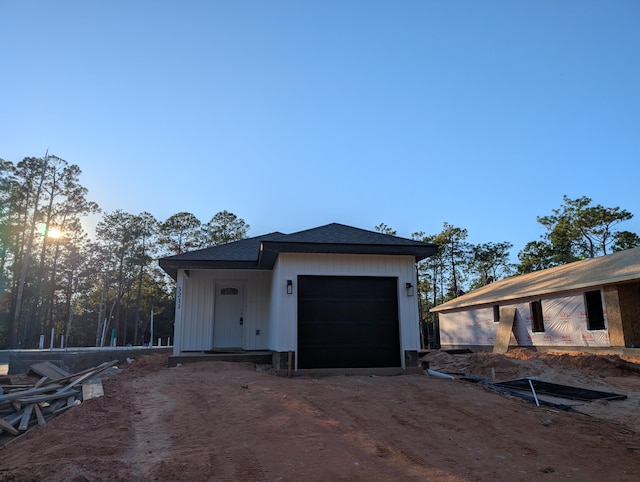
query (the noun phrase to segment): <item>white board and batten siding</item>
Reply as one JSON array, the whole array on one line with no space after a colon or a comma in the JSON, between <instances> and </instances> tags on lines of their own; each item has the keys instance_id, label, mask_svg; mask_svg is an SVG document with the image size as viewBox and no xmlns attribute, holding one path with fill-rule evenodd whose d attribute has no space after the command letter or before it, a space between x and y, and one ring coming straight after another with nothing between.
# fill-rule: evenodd
<instances>
[{"instance_id":1,"label":"white board and batten siding","mask_svg":"<svg viewBox=\"0 0 640 482\"><path fill-rule=\"evenodd\" d=\"M413 256L326 254L281 253L274 268L273 287L271 298L271 320L272 326L270 344L272 350L283 352L297 350L297 276L351 276L374 277L394 277L398 279L398 304L400 331L401 357L405 350L416 350L420 349L419 320L416 283L415 260ZM290 296L286 290L287 280L293 280L293 292ZM413 284L413 296L408 296L405 287L406 282Z\"/></svg>"},{"instance_id":2,"label":"white board and batten siding","mask_svg":"<svg viewBox=\"0 0 640 482\"><path fill-rule=\"evenodd\" d=\"M418 350L420 346L418 308L414 257L409 256L281 253L273 270L190 270L189 275L179 272L177 287L175 340L174 355L184 352L205 351L213 348L216 289L226 282L242 282L244 301L243 318L244 322L243 348L249 350L268 349L281 352L297 351L297 279L298 275L311 276L340 276L393 277L398 279L398 312L402 361L404 350ZM413 296L407 296L405 283L413 284ZM287 294L287 280L293 280L293 294Z\"/></svg>"},{"instance_id":3,"label":"white board and batten siding","mask_svg":"<svg viewBox=\"0 0 640 482\"><path fill-rule=\"evenodd\" d=\"M241 283L243 290L243 348L249 350L268 349L269 329L268 318L272 275L270 271L232 270L190 270L188 278L181 273L178 278L177 297L181 299L180 309L177 298L176 305L176 346L173 353L192 351L204 351L212 349L214 345L214 322L216 291L226 283Z\"/></svg>"},{"instance_id":4,"label":"white board and batten siding","mask_svg":"<svg viewBox=\"0 0 640 482\"><path fill-rule=\"evenodd\" d=\"M509 303L499 304L500 308L516 308L516 317L513 330L519 346L610 347L610 342L607 327L605 300L602 295L602 303L604 310L605 330L589 330L583 292L548 296L541 298L523 299ZM439 321L441 345L445 347L466 346L493 346L499 323L495 322L493 305L480 306L439 313ZM544 324L544 331L535 333L532 329L532 322L529 302L541 299Z\"/></svg>"}]
</instances>

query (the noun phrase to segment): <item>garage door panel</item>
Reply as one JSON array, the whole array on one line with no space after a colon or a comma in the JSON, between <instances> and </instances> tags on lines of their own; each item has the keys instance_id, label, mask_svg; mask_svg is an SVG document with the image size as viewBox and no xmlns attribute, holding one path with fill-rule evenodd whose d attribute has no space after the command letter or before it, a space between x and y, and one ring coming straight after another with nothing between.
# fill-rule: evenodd
<instances>
[{"instance_id":1,"label":"garage door panel","mask_svg":"<svg viewBox=\"0 0 640 482\"><path fill-rule=\"evenodd\" d=\"M303 316L305 320L316 320L339 319L346 321L370 321L379 319L391 323L395 323L397 318L397 311L395 300L386 298L388 299L373 299L369 300L357 299L335 301L334 299L325 301L321 300L305 301L301 302L299 306L299 311Z\"/></svg>"},{"instance_id":2,"label":"garage door panel","mask_svg":"<svg viewBox=\"0 0 640 482\"><path fill-rule=\"evenodd\" d=\"M308 347L306 356L311 360L316 360L323 363L321 365L304 367L300 368L369 368L378 366L371 363L371 359L382 360L378 367L389 367L398 366L396 359L397 355L392 357L389 355L387 347L377 347L368 346L364 347L359 350L351 346L346 347L339 345L325 347Z\"/></svg>"},{"instance_id":3,"label":"garage door panel","mask_svg":"<svg viewBox=\"0 0 640 482\"><path fill-rule=\"evenodd\" d=\"M397 296L397 278L299 276L298 281L298 368L343 368L400 366L398 309Z\"/></svg>"},{"instance_id":4,"label":"garage door panel","mask_svg":"<svg viewBox=\"0 0 640 482\"><path fill-rule=\"evenodd\" d=\"M315 339L320 341L318 343L334 342L338 341L345 344L351 344L355 345L366 341L373 343L384 337L395 337L395 330L386 324L368 324L364 322L349 324L342 322L327 322L310 325L306 325L299 329L299 338L306 340L306 345L314 344Z\"/></svg>"},{"instance_id":5,"label":"garage door panel","mask_svg":"<svg viewBox=\"0 0 640 482\"><path fill-rule=\"evenodd\" d=\"M390 289L396 290L397 282L395 278L367 277L343 277L321 276L301 276L300 279L304 279L305 286L298 289L307 289L306 296L311 299L315 298L320 299L377 299L390 297Z\"/></svg>"}]
</instances>

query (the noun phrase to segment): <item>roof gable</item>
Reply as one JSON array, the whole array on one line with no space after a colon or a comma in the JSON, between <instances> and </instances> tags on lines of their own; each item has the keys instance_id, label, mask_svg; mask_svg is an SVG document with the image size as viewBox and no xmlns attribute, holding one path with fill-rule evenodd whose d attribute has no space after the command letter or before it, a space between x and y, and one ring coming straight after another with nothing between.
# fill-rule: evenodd
<instances>
[{"instance_id":1,"label":"roof gable","mask_svg":"<svg viewBox=\"0 0 640 482\"><path fill-rule=\"evenodd\" d=\"M286 242L295 243L315 243L336 244L401 245L421 245L426 244L421 242L387 234L365 230L337 223L333 223L326 225L290 234L286 236Z\"/></svg>"},{"instance_id":2,"label":"roof gable","mask_svg":"<svg viewBox=\"0 0 640 482\"><path fill-rule=\"evenodd\" d=\"M593 287L640 280L640 247L638 247L591 259L578 261L555 267L509 278L487 285L431 309L432 312L444 311L469 307L478 305L491 304L519 299L577 290Z\"/></svg>"},{"instance_id":3,"label":"roof gable","mask_svg":"<svg viewBox=\"0 0 640 482\"><path fill-rule=\"evenodd\" d=\"M260 248L260 244L265 240L274 240L281 239L287 235L279 232L275 232L266 235L258 236L209 247L163 258L164 260L187 261L199 260L204 261L255 261Z\"/></svg>"}]
</instances>

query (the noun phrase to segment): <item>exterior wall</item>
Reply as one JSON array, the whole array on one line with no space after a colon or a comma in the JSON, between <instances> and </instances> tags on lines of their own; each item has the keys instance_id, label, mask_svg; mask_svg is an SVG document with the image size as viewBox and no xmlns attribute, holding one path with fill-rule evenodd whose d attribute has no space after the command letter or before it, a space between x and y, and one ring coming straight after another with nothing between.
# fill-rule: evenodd
<instances>
[{"instance_id":1,"label":"exterior wall","mask_svg":"<svg viewBox=\"0 0 640 482\"><path fill-rule=\"evenodd\" d=\"M174 325L174 342L173 355L175 356L179 355L181 351L182 341L183 319L183 298L185 274L183 270L178 270L176 282L176 299Z\"/></svg>"},{"instance_id":2,"label":"exterior wall","mask_svg":"<svg viewBox=\"0 0 640 482\"><path fill-rule=\"evenodd\" d=\"M602 289L600 287L605 319L605 330L588 330L583 291L574 293L518 300L517 302L500 304L501 308L512 307L516 309L516 317L513 330L519 346L590 347L609 347L610 345L606 305ZM493 346L499 323L494 322L493 305L485 305L465 310L461 310L439 313L439 319L441 346L446 347L475 346L486 347ZM529 302L541 299L542 303L545 332L533 332ZM595 290L599 287L589 288Z\"/></svg>"},{"instance_id":3,"label":"exterior wall","mask_svg":"<svg viewBox=\"0 0 640 482\"><path fill-rule=\"evenodd\" d=\"M213 328L215 308L215 290L216 282L239 281L243 283L243 336L244 340L243 347L248 350L269 349L268 343L270 327L268 318L272 275L271 271L229 270L190 270L188 277L179 273L177 288L175 342L174 356L186 351L209 351L213 345ZM181 303L177 302L181 297Z\"/></svg>"},{"instance_id":4,"label":"exterior wall","mask_svg":"<svg viewBox=\"0 0 640 482\"><path fill-rule=\"evenodd\" d=\"M291 308L291 299L293 295L286 295L286 280L294 278L287 278L283 273L280 261L276 261L273 271L272 288L270 295L270 306L269 319L271 328L269 332L269 348L277 352L295 351L297 332L286 332L286 326L285 317L290 316ZM294 283L294 295L297 288Z\"/></svg>"},{"instance_id":5,"label":"exterior wall","mask_svg":"<svg viewBox=\"0 0 640 482\"><path fill-rule=\"evenodd\" d=\"M412 256L359 255L281 253L274 268L273 277L273 289L271 295L271 319L270 348L279 352L293 351L297 354L297 275L326 276L359 276L392 277L398 278L398 303L400 330L400 355L403 366L405 362L404 351L417 351L420 347L418 306L416 292L415 260ZM414 286L414 296L407 296L404 286L408 282ZM287 295L286 290L287 280L293 280L293 294Z\"/></svg>"},{"instance_id":6,"label":"exterior wall","mask_svg":"<svg viewBox=\"0 0 640 482\"><path fill-rule=\"evenodd\" d=\"M189 275L183 277L182 292L182 319L180 343L180 348L184 351L199 351L211 349L213 328L212 324L213 314L213 296L214 292L212 280L202 276L192 270Z\"/></svg>"},{"instance_id":7,"label":"exterior wall","mask_svg":"<svg viewBox=\"0 0 640 482\"><path fill-rule=\"evenodd\" d=\"M272 271L230 270L190 270L188 277L180 270L177 278L175 330L174 337L174 355L179 356L183 352L211 350L213 346L213 328L215 308L215 284L220 281L242 281L244 297L244 348L248 350L267 349L282 353L293 351L295 361L297 350L297 275L394 277L398 279L398 305L400 329L400 351L398 355L404 365L406 358L405 352L417 352L420 347L418 301L416 290L415 262L412 256L304 254L281 253ZM404 285L408 282L414 286L414 296L408 296ZM286 294L286 284L289 279L293 281L293 295Z\"/></svg>"}]
</instances>

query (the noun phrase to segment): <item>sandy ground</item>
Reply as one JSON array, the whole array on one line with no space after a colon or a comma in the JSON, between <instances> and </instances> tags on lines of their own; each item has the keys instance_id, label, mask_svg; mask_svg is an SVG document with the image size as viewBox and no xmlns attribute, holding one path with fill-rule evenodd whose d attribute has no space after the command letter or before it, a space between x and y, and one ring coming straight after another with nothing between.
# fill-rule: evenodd
<instances>
[{"instance_id":1,"label":"sandy ground","mask_svg":"<svg viewBox=\"0 0 640 482\"><path fill-rule=\"evenodd\" d=\"M505 481L557 480L602 481L640 480L640 372L616 366L617 357L543 355L517 350L506 355L482 353L460 355L432 352L427 356L432 369L455 374L455 381L424 374L382 377L368 376L314 378L306 376L282 378L248 364L196 363L168 369L166 355L144 356L103 379L105 397L88 400L47 423L7 442L0 449L0 481L54 480L59 481L297 481L370 480ZM587 403L562 400L582 413L574 413L532 404L459 378L463 373L504 381L532 375L546 381L628 395L627 400Z\"/></svg>"}]
</instances>

